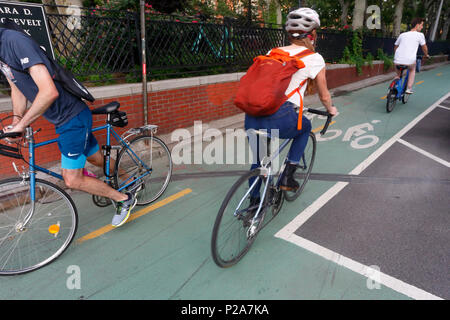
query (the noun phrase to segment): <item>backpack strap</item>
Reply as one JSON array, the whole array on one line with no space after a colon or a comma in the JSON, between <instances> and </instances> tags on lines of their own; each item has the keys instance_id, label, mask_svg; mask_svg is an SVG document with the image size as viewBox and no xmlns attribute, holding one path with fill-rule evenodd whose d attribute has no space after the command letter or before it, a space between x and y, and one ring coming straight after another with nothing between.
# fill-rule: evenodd
<instances>
[{"instance_id":1,"label":"backpack strap","mask_svg":"<svg viewBox=\"0 0 450 320\"><path fill-rule=\"evenodd\" d=\"M307 78L300 83L299 87L294 90L290 93L288 94L287 99L288 99L296 93L298 93L300 98L299 116L298 117L297 129L300 130L302 129L302 122L303 104L303 100L302 96L300 92L301 88L306 84ZM303 51L294 56L298 59L300 59L310 55L315 54L315 52L311 50L307 49Z\"/></svg>"},{"instance_id":2,"label":"backpack strap","mask_svg":"<svg viewBox=\"0 0 450 320\"><path fill-rule=\"evenodd\" d=\"M0 62L1 62L8 66L9 68L13 69L13 70L18 72L27 74L27 72L23 70L18 69L10 65L1 57L0 58Z\"/></svg>"},{"instance_id":3,"label":"backpack strap","mask_svg":"<svg viewBox=\"0 0 450 320\"><path fill-rule=\"evenodd\" d=\"M315 52L311 50L307 49L303 51L302 51L299 53L293 56L300 59L305 57L316 53L317 52Z\"/></svg>"},{"instance_id":4,"label":"backpack strap","mask_svg":"<svg viewBox=\"0 0 450 320\"><path fill-rule=\"evenodd\" d=\"M303 100L302 96L300 92L300 90L306 82L308 80L306 79L304 80L303 80L299 87L295 90L298 92L300 99L300 103L298 119L297 128L299 130L303 129L302 128L302 122L303 104Z\"/></svg>"}]
</instances>

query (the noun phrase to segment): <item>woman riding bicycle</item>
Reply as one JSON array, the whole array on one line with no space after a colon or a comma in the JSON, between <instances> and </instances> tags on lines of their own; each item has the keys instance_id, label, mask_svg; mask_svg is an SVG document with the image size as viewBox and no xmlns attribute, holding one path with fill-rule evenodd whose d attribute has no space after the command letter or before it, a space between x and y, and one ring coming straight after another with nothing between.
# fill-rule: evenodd
<instances>
[{"instance_id":1,"label":"woman riding bicycle","mask_svg":"<svg viewBox=\"0 0 450 320\"><path fill-rule=\"evenodd\" d=\"M311 123L305 116L297 114L296 108L300 107L305 92L312 93L316 87L320 100L331 115L336 115L337 109L333 106L326 79L325 62L322 56L314 51L317 34L316 29L320 27L319 15L311 8L299 8L289 13L287 17L286 28L289 36L290 46L276 48L287 52L291 57L308 49L315 52L301 59L306 67L300 69L293 74L285 94L295 91L276 112L268 116L255 117L248 114L245 115L245 129L265 129L269 132L273 129L277 129L279 137L283 139L293 139L288 156L288 160L280 188L289 191L295 190L300 186L293 177L305 149L311 129ZM256 163L252 163L252 170L259 166L259 158ZM299 115L301 118L301 131L297 128ZM253 154L260 154L253 150ZM253 199L255 203L259 199ZM254 193L252 197L257 198Z\"/></svg>"}]
</instances>

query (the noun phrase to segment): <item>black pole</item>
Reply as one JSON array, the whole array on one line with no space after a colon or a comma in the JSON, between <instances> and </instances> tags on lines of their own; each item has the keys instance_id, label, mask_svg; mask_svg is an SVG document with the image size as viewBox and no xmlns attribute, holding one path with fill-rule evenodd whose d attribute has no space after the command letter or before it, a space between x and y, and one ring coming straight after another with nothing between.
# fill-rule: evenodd
<instances>
[{"instance_id":1,"label":"black pole","mask_svg":"<svg viewBox=\"0 0 450 320\"><path fill-rule=\"evenodd\" d=\"M147 93L147 76L146 45L145 34L146 30L145 25L145 0L140 0L140 15L141 37L141 47L142 53L141 51L142 59L142 80L143 102L144 121L144 125L148 125L148 113L147 106L148 108Z\"/></svg>"}]
</instances>

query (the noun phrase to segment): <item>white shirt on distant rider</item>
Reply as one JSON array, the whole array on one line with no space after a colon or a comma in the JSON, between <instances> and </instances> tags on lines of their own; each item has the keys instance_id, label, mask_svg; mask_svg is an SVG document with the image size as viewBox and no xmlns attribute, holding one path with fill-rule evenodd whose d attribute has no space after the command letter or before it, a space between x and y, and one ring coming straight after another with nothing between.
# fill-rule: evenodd
<instances>
[{"instance_id":1,"label":"white shirt on distant rider","mask_svg":"<svg viewBox=\"0 0 450 320\"><path fill-rule=\"evenodd\" d=\"M398 65L411 65L416 62L416 58L417 52L419 45L422 46L426 44L425 38L423 33L415 31L409 31L401 34L397 39L394 46L399 46L395 52L394 63Z\"/></svg>"}]
</instances>

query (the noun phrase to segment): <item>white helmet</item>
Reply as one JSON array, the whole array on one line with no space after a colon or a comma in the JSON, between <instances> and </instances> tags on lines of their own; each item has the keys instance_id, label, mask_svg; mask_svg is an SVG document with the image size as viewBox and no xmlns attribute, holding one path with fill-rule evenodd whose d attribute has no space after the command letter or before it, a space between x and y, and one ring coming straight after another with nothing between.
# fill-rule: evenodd
<instances>
[{"instance_id":1,"label":"white helmet","mask_svg":"<svg viewBox=\"0 0 450 320\"><path fill-rule=\"evenodd\" d=\"M287 32L296 31L309 32L316 28L320 27L320 21L319 16L315 10L308 8L300 8L290 12L287 16L287 19L285 27Z\"/></svg>"}]
</instances>

